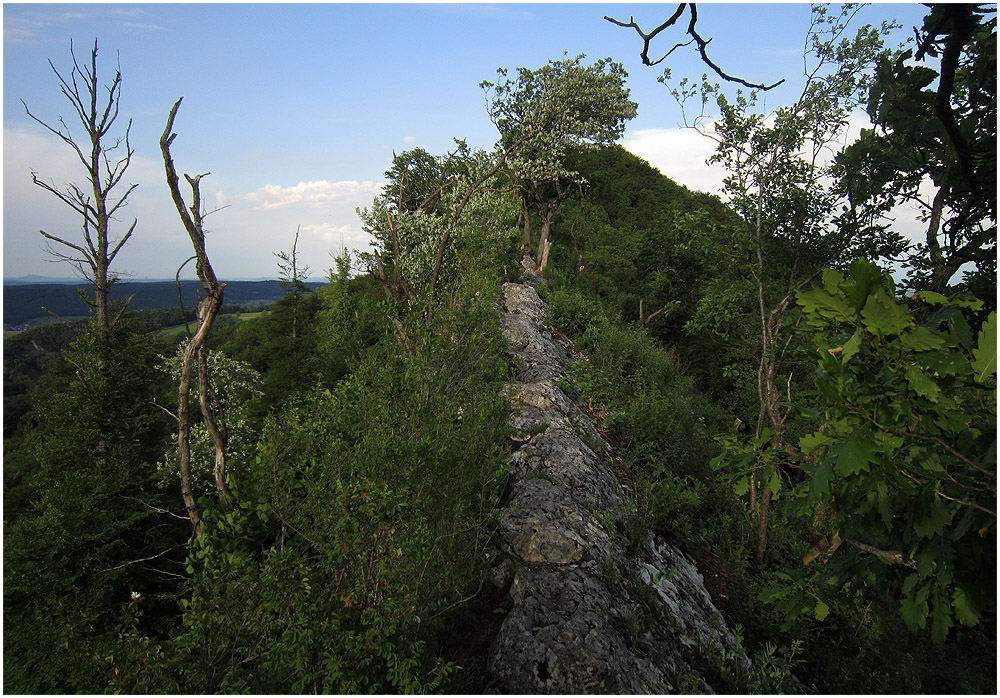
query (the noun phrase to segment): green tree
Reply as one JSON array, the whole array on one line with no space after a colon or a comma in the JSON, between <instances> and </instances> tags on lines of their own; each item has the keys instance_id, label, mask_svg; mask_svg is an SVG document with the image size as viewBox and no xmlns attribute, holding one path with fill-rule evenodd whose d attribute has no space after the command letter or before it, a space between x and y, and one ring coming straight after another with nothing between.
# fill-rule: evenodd
<instances>
[{"instance_id":1,"label":"green tree","mask_svg":"<svg viewBox=\"0 0 1000 698\"><path fill-rule=\"evenodd\" d=\"M531 254L532 244L530 223L532 215L537 213L541 226L537 250L536 271L543 271L547 265L552 217L573 187L583 182L578 173L568 168L565 161L568 148L611 143L622 135L626 121L636 116L637 105L628 99L629 91L624 85L627 74L622 66L608 59L602 59L589 66L581 65L583 54L573 58L550 62L535 71L519 67L516 79L508 77L507 69L498 69L496 83L485 81L480 85L487 93L489 114L501 136L501 144L507 147L520 143L509 159L510 176L520 197L523 232L522 257Z\"/></svg>"},{"instance_id":2,"label":"green tree","mask_svg":"<svg viewBox=\"0 0 1000 698\"><path fill-rule=\"evenodd\" d=\"M209 386L207 390L215 403L218 427L225 437L227 461L234 459L242 461L251 447L256 443L259 432L252 417L255 405L262 395L260 374L247 363L229 357L221 351L211 351L207 359ZM190 478L192 490L197 498L209 497L216 488L214 477L215 447L206 425L199 421L191 425L189 439L191 454ZM175 438L164 456L158 463L162 482L176 483L178 454ZM175 382L180 380L186 343L182 341L173 357L164 357L158 368Z\"/></svg>"},{"instance_id":3,"label":"green tree","mask_svg":"<svg viewBox=\"0 0 1000 698\"><path fill-rule=\"evenodd\" d=\"M163 414L152 404L161 385L155 367L156 355L149 338L130 331L120 322L105 334L93 323L64 356L70 372L65 383L47 389L34 403L25 440L33 462L29 507L14 520L4 518L4 689L13 693L91 693L103 691L113 676L107 658L118 639L120 618L133 593L144 597L150 612L144 627L148 633L170 613L174 582L182 571L183 549L189 530L179 516L171 515L169 503L154 485L155 445L164 439L169 429Z\"/></svg>"},{"instance_id":4,"label":"green tree","mask_svg":"<svg viewBox=\"0 0 1000 698\"><path fill-rule=\"evenodd\" d=\"M703 105L713 97L721 113L710 135L719 145L711 160L722 163L729 173L725 181L725 194L746 225L747 278L751 279L756 303L757 340L754 348L759 406L755 435L760 473L749 478L750 507L756 512L758 525L757 560L762 560L766 550L770 501L780 482L778 467L789 447L785 437L788 412L782 405L790 390L791 375L782 375L784 361L794 336L785 325L797 291L812 281L825 266L848 264L853 258L888 256L902 247L900 236L888 233L854 205L851 191L840 192L829 183L832 165L823 162L824 154L837 147L851 111L860 104L873 78L875 65L883 53L881 38L889 27L862 27L852 39L846 35L854 9L845 8L836 16L825 7L816 6L807 38L809 49L806 78L800 96L791 106L779 108L770 115L758 112L756 93L745 96L740 91L731 102L718 87L704 80L699 88L691 86L685 78L673 93L681 101L700 93Z\"/></svg>"},{"instance_id":5,"label":"green tree","mask_svg":"<svg viewBox=\"0 0 1000 698\"><path fill-rule=\"evenodd\" d=\"M183 600L184 625L167 640L158 641L140 632L129 632L115 662L121 677L114 687L124 691L298 693L439 692L457 672L463 644L457 633L458 621L479 628L483 618L468 607L478 599L497 551L488 522L501 490L508 408L500 392L505 378L504 345L492 305L497 281L483 278L484 286L464 286L455 304L439 309L429 325L419 303L404 318L409 345L397 344L391 331L382 330L378 342L351 359L352 371L330 389L318 385L275 407L255 448L231 475L231 496L204 513L202 536L193 544L189 558L190 596Z\"/></svg>"},{"instance_id":6,"label":"green tree","mask_svg":"<svg viewBox=\"0 0 1000 698\"><path fill-rule=\"evenodd\" d=\"M376 251L371 255L362 257L373 276L379 280L386 294L395 304L393 325L401 332L403 303L418 297L425 299L425 316L430 320L441 286L453 288L462 280L458 269L471 270L473 258L504 249L513 226L512 200L498 171L515 146L491 154L484 151L469 152L460 141L456 151L435 161L440 184L426 192L420 191L407 175L409 163L416 158L409 152L395 158L393 169L386 175L398 180L375 199L371 207L359 210L365 228L376 240ZM418 199L422 202L411 211L404 202Z\"/></svg>"},{"instance_id":7,"label":"green tree","mask_svg":"<svg viewBox=\"0 0 1000 698\"><path fill-rule=\"evenodd\" d=\"M917 34L917 46L882 57L867 100L867 112L874 126L842 154L843 179L853 192L856 205L868 205L885 215L899 203L917 203L927 226L925 240L909 255L910 288L943 292L963 265L971 262L973 268L966 273L965 288L983 289L981 297L992 305L996 281L996 7L955 4L932 6ZM928 181L934 194L925 197Z\"/></svg>"},{"instance_id":8,"label":"green tree","mask_svg":"<svg viewBox=\"0 0 1000 698\"><path fill-rule=\"evenodd\" d=\"M902 617L912 631L930 624L932 639L942 643L955 621L974 626L986 612L995 613L996 518L996 312L991 312L976 338L962 312L981 310L982 303L923 291L908 304L898 302L893 279L875 265L859 259L851 267L849 277L830 269L823 273L822 283L796 294L805 316L802 328L818 352L815 383L820 402L814 430L799 440L807 481L800 487L803 515L824 537L805 561L823 557L825 565L813 564L797 581L770 593L790 616L814 609L819 618L837 589L848 590L871 585L898 591ZM804 590L810 585L821 592L818 601Z\"/></svg>"}]
</instances>

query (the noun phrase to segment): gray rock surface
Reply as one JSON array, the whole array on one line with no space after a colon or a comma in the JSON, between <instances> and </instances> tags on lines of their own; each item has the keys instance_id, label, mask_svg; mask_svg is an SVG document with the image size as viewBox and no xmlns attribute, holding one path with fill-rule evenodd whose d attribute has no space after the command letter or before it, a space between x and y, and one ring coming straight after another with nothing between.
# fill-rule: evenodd
<instances>
[{"instance_id":1,"label":"gray rock surface","mask_svg":"<svg viewBox=\"0 0 1000 698\"><path fill-rule=\"evenodd\" d=\"M609 467L613 452L581 407L562 389L573 349L544 325L547 307L533 287L544 281L530 270L533 265L528 259L523 284L504 283L499 308L503 315L503 327L517 371L507 393L513 404L516 448L509 459L510 488L499 514L505 557L494 571L494 584L509 587L512 606L490 650L491 691L516 694L641 693L713 692L690 662L710 646L721 647L745 665L745 655L714 605L694 564L675 548L648 535L643 540L628 542L623 526L631 503Z\"/></svg>"}]
</instances>

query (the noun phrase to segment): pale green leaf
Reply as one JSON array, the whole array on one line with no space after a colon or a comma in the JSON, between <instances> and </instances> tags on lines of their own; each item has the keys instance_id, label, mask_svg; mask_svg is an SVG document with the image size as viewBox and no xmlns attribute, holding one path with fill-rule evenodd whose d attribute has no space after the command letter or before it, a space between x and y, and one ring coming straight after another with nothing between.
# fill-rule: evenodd
<instances>
[{"instance_id":1,"label":"pale green leaf","mask_svg":"<svg viewBox=\"0 0 1000 698\"><path fill-rule=\"evenodd\" d=\"M938 305L950 304L949 298L939 293L931 291L921 291L916 294L920 299L929 304Z\"/></svg>"},{"instance_id":2,"label":"pale green leaf","mask_svg":"<svg viewBox=\"0 0 1000 698\"><path fill-rule=\"evenodd\" d=\"M990 313L989 317L983 325L978 338L978 345L973 352L974 361L972 366L976 376L976 380L981 383L996 373L997 367L997 336L996 311Z\"/></svg>"},{"instance_id":3,"label":"pale green leaf","mask_svg":"<svg viewBox=\"0 0 1000 698\"><path fill-rule=\"evenodd\" d=\"M963 588L959 587L953 592L952 599L952 606L955 612L955 616L963 625L970 626L974 626L979 622L980 612L972 600Z\"/></svg>"},{"instance_id":4,"label":"pale green leaf","mask_svg":"<svg viewBox=\"0 0 1000 698\"><path fill-rule=\"evenodd\" d=\"M773 496L777 494L781 488L781 479L780 474L776 469L772 474L769 481L768 486Z\"/></svg>"},{"instance_id":5,"label":"pale green leaf","mask_svg":"<svg viewBox=\"0 0 1000 698\"><path fill-rule=\"evenodd\" d=\"M821 600L817 599L814 613L817 620L822 621L828 616L830 608Z\"/></svg>"},{"instance_id":6,"label":"pale green leaf","mask_svg":"<svg viewBox=\"0 0 1000 698\"><path fill-rule=\"evenodd\" d=\"M846 366L852 357L858 353L862 345L862 338L857 332L844 344L841 359L842 365Z\"/></svg>"}]
</instances>

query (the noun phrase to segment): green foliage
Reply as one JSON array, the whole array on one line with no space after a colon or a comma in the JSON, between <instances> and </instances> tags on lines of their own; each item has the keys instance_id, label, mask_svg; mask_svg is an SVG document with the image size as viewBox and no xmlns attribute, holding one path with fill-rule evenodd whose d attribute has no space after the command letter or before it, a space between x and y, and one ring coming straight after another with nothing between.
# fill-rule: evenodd
<instances>
[{"instance_id":1,"label":"green foliage","mask_svg":"<svg viewBox=\"0 0 1000 698\"><path fill-rule=\"evenodd\" d=\"M487 528L502 482L507 406L500 393L506 374L504 346L486 288L461 295L455 309L427 325L417 304L403 327L410 344L402 347L390 333L352 362L352 371L332 388L316 387L271 414L255 450L233 467L232 494L221 504L205 508L203 534L190 554L191 596L183 601L185 628L160 646L134 633L119 653L125 691L157 682L157 691L179 686L182 692L242 691L276 693L436 692L459 670L445 642L466 601L475 596L496 553Z\"/></svg>"},{"instance_id":2,"label":"green foliage","mask_svg":"<svg viewBox=\"0 0 1000 698\"><path fill-rule=\"evenodd\" d=\"M833 560L818 578L831 583L879 584L899 588L902 617L911 630L928 627L935 642L943 642L956 621L969 626L977 624L984 612L995 610L995 597L986 591L994 586L996 539L996 314L991 312L976 342L961 309L977 310L981 303L922 292L911 306L896 301L892 279L873 264L858 261L848 277L828 269L821 284L798 294L804 313L803 329L820 353L815 378L820 407L815 431L799 440L809 481L803 485L803 505L810 510L819 505L851 551Z\"/></svg>"},{"instance_id":3,"label":"green foliage","mask_svg":"<svg viewBox=\"0 0 1000 698\"><path fill-rule=\"evenodd\" d=\"M208 392L220 432L226 436L226 460L241 459L257 440L258 433L251 418L256 402L262 395L260 374L248 364L231 358L220 351L211 351L208 358L209 387ZM214 475L214 445L203 421L196 421L190 426L189 439L191 454L190 476L192 489L196 497L214 494L216 490ZM162 484L177 482L179 457L176 434L172 434L165 454L157 464ZM172 358L163 357L158 369L169 375L175 386L179 380L186 342L181 342ZM192 393L196 394L198 377L194 375L192 379Z\"/></svg>"},{"instance_id":4,"label":"green foliage","mask_svg":"<svg viewBox=\"0 0 1000 698\"><path fill-rule=\"evenodd\" d=\"M858 206L872 209L875 215L888 217L891 209L901 203L919 201L930 214L922 218L927 227L925 240L908 252L908 287L944 291L953 277L968 261L959 290L983 289L982 299L994 310L996 281L996 7L967 5L932 7L917 32L918 47L904 48L879 60L876 77L867 96L867 111L874 127L863 131L860 138L843 153L839 166ZM928 198L924 184L932 180L934 196Z\"/></svg>"},{"instance_id":5,"label":"green foliage","mask_svg":"<svg viewBox=\"0 0 1000 698\"><path fill-rule=\"evenodd\" d=\"M711 438L725 420L696 390L692 382L678 371L669 352L647 335L624 327L608 318L600 302L575 292L556 290L549 295L549 313L555 326L575 339L577 345L588 355L588 360L576 362L567 373L571 384L586 399L601 428L607 431L623 458L643 512L655 529L672 535L680 545L696 550L705 539L705 530L696 521L708 510L713 509L714 487L707 481L705 464L717 450Z\"/></svg>"},{"instance_id":6,"label":"green foliage","mask_svg":"<svg viewBox=\"0 0 1000 698\"><path fill-rule=\"evenodd\" d=\"M501 166L496 157L484 151L470 152L463 142L459 142L456 151L440 158L428 158L422 148L394 157L393 169L386 173L393 181L373 202L371 207L357 210L365 230L376 239L374 254L363 253L359 256L370 274L380 281L386 294L396 300L408 300L444 286L454 287L463 282L463 273L476 269L477 260L482 267L492 267L494 257L509 245L517 214L515 201L497 172ZM410 168L419 169L412 177Z\"/></svg>"},{"instance_id":7,"label":"green foliage","mask_svg":"<svg viewBox=\"0 0 1000 698\"><path fill-rule=\"evenodd\" d=\"M155 368L155 354L148 339L118 327L110 330L112 343L99 343L97 329L91 325L65 356L76 373L64 384L52 387L33 404L30 430L21 446L29 452L34 470L28 482L30 507L4 522L4 691L16 693L91 692L106 684L111 670L106 660L118 637L118 622L132 591L148 596L152 609L145 629L161 621L170 587L162 582L164 574L177 571L174 550L189 533L189 527L178 519L156 513L170 507L153 485L156 443L160 443L169 424L151 402L159 385Z\"/></svg>"},{"instance_id":8,"label":"green foliage","mask_svg":"<svg viewBox=\"0 0 1000 698\"><path fill-rule=\"evenodd\" d=\"M609 326L609 321L599 301L590 299L577 292L561 290L555 290L547 298L549 319L553 325L571 337L579 337L590 331L597 333Z\"/></svg>"},{"instance_id":9,"label":"green foliage","mask_svg":"<svg viewBox=\"0 0 1000 698\"><path fill-rule=\"evenodd\" d=\"M500 132L504 146L518 144L519 170L525 178L546 179L562 174L560 162L568 146L615 142L624 131L624 123L636 115L637 105L628 99L629 91L624 85L627 74L622 66L609 58L599 60L589 66L581 65L584 55L550 62L538 69L517 68L517 79L509 78L507 69L497 69L497 83L482 81L481 86L487 93L489 115Z\"/></svg>"}]
</instances>

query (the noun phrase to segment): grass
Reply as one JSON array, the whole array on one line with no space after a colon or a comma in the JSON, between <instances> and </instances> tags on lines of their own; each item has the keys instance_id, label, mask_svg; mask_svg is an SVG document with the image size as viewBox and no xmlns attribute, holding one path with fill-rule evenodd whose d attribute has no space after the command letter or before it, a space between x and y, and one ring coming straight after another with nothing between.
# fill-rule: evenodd
<instances>
[{"instance_id":1,"label":"grass","mask_svg":"<svg viewBox=\"0 0 1000 698\"><path fill-rule=\"evenodd\" d=\"M157 338L174 342L179 342L185 337L188 327L184 324L181 324L159 329L154 333ZM260 311L241 313L235 313L230 316L234 317L240 322L258 317L267 311ZM193 320L190 324L193 330L196 324Z\"/></svg>"}]
</instances>

